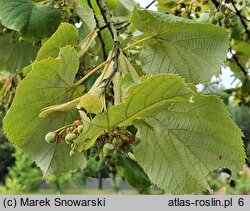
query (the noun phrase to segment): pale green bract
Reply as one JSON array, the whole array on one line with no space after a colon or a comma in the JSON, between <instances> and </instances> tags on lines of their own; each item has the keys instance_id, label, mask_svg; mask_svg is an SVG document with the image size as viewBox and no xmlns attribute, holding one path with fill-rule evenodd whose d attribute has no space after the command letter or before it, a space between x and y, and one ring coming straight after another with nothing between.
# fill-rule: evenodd
<instances>
[{"instance_id":1,"label":"pale green bract","mask_svg":"<svg viewBox=\"0 0 250 211\"><path fill-rule=\"evenodd\" d=\"M20 32L23 38L31 40L37 40L45 38L50 35L56 30L59 25L61 21L61 12L57 9L51 4L37 4L29 0L0 0L0 19L2 24L6 27Z\"/></svg>"},{"instance_id":2,"label":"pale green bract","mask_svg":"<svg viewBox=\"0 0 250 211\"><path fill-rule=\"evenodd\" d=\"M39 118L39 114L42 108L52 105L67 102L80 95L76 91L73 83L79 67L79 61L76 51L70 46L62 47L58 58L49 58L35 63L31 72L19 83L13 103L4 120L3 128L6 134L10 141L11 141L23 149L37 164L41 168L45 174L50 173L60 173L79 168L84 168L86 164L86 161L83 153L70 157L69 154L71 147L64 142L57 144L48 144L45 140L45 135L49 132L57 129L67 124L71 124L78 117L78 113L74 110L66 114L60 115L53 118Z\"/></svg>"},{"instance_id":3,"label":"pale green bract","mask_svg":"<svg viewBox=\"0 0 250 211\"><path fill-rule=\"evenodd\" d=\"M133 13L131 21L137 29L153 37L145 42L140 58L142 63L143 69L146 73L158 74L159 73L176 73L185 78L186 82L201 83L210 80L212 76L219 73L221 65L226 58L226 54L228 49L228 40L229 42L227 31L214 25L194 22L186 19L158 12L154 12L143 9L139 9L136 7Z\"/></svg>"},{"instance_id":4,"label":"pale green bract","mask_svg":"<svg viewBox=\"0 0 250 211\"><path fill-rule=\"evenodd\" d=\"M212 171L221 167L226 167L232 170L234 176L241 170L245 161L245 157L243 145L241 138L243 134L233 121L230 118L221 100L215 96L203 96L197 95L190 101L176 103L169 107L161 110L157 116L139 121L135 122L135 125L138 129L138 136L142 141L135 147L134 152L136 160L143 168L153 183L162 188L168 193L177 194L190 193L202 190L210 190L205 177Z\"/></svg>"}]
</instances>

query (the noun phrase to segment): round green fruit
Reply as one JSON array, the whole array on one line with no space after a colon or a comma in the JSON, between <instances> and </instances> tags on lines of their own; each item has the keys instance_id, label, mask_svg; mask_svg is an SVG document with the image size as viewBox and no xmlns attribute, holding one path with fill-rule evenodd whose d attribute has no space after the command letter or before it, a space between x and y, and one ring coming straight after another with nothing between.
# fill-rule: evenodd
<instances>
[{"instance_id":1,"label":"round green fruit","mask_svg":"<svg viewBox=\"0 0 250 211\"><path fill-rule=\"evenodd\" d=\"M210 23L215 25L215 24L219 23L218 22L213 15L212 17L210 17L209 21Z\"/></svg>"},{"instance_id":2,"label":"round green fruit","mask_svg":"<svg viewBox=\"0 0 250 211\"><path fill-rule=\"evenodd\" d=\"M222 21L222 25L227 26L230 24L230 20L228 18L224 18Z\"/></svg>"},{"instance_id":3,"label":"round green fruit","mask_svg":"<svg viewBox=\"0 0 250 211\"><path fill-rule=\"evenodd\" d=\"M65 142L68 144L72 144L73 142L77 137L74 133L70 133L68 134L67 134L65 138Z\"/></svg>"},{"instance_id":4,"label":"round green fruit","mask_svg":"<svg viewBox=\"0 0 250 211\"><path fill-rule=\"evenodd\" d=\"M222 4L220 9L223 13L227 11L227 7L223 5Z\"/></svg>"},{"instance_id":5,"label":"round green fruit","mask_svg":"<svg viewBox=\"0 0 250 211\"><path fill-rule=\"evenodd\" d=\"M221 12L216 12L214 17L216 17L214 18L218 21L220 21L224 18L224 14Z\"/></svg>"},{"instance_id":6,"label":"round green fruit","mask_svg":"<svg viewBox=\"0 0 250 211\"><path fill-rule=\"evenodd\" d=\"M230 12L228 15L229 20L230 19L234 19L236 16L234 12Z\"/></svg>"},{"instance_id":7,"label":"round green fruit","mask_svg":"<svg viewBox=\"0 0 250 211\"><path fill-rule=\"evenodd\" d=\"M46 134L45 139L47 143L52 143L56 142L56 133L54 132L50 132Z\"/></svg>"}]
</instances>

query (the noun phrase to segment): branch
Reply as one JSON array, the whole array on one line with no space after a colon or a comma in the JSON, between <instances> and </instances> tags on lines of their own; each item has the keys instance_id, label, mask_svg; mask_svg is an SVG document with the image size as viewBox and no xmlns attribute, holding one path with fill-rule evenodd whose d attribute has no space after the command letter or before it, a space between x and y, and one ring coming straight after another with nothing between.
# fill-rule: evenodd
<instances>
[{"instance_id":1,"label":"branch","mask_svg":"<svg viewBox=\"0 0 250 211\"><path fill-rule=\"evenodd\" d=\"M247 25L244 21L242 17L240 12L235 5L235 4L233 1L231 2L236 12L236 13L240 19L241 22L248 36L249 39L250 37L250 31L248 30L248 26Z\"/></svg>"},{"instance_id":2,"label":"branch","mask_svg":"<svg viewBox=\"0 0 250 211\"><path fill-rule=\"evenodd\" d=\"M116 30L121 30L119 29L124 28L128 26L129 25L131 24L127 21L121 21L123 22L114 23L114 26L119 26L121 27L117 27ZM108 27L108 24L106 24L104 25L98 28L101 30L99 31L103 30ZM121 25L123 26L120 26Z\"/></svg>"},{"instance_id":3,"label":"branch","mask_svg":"<svg viewBox=\"0 0 250 211\"><path fill-rule=\"evenodd\" d=\"M231 3L233 6L235 10L235 11L234 13L239 17L242 24L244 28L246 33L247 33L248 37L249 39L250 37L250 30L249 32L248 27L244 20L244 19L248 21L244 16L242 16L240 12L235 5L235 2L233 1L231 1ZM216 0L211 0L216 7L217 9L220 5L220 3ZM231 11L232 11L229 7L228 9Z\"/></svg>"},{"instance_id":4,"label":"branch","mask_svg":"<svg viewBox=\"0 0 250 211\"><path fill-rule=\"evenodd\" d=\"M248 78L247 75L248 77L248 74L244 67L241 65L239 61L237 56L235 56L235 53L234 55L232 51L230 47L230 52L232 56L232 57L237 65L240 69L242 73L243 73L245 77Z\"/></svg>"},{"instance_id":5,"label":"branch","mask_svg":"<svg viewBox=\"0 0 250 211\"><path fill-rule=\"evenodd\" d=\"M103 55L104 60L108 59L107 58L107 55L105 47L105 44L101 34L101 30L99 31L98 32L98 37L101 43L101 44ZM100 27L99 22L96 16L94 9L90 0L87 0L89 7L93 10L94 16L96 23L96 25L99 29Z\"/></svg>"},{"instance_id":6,"label":"branch","mask_svg":"<svg viewBox=\"0 0 250 211\"><path fill-rule=\"evenodd\" d=\"M153 4L157 1L155 0L152 1L152 2L145 7L147 9Z\"/></svg>"},{"instance_id":7,"label":"branch","mask_svg":"<svg viewBox=\"0 0 250 211\"><path fill-rule=\"evenodd\" d=\"M117 30L120 30L129 26L130 24L130 22L127 22L122 25L123 26L117 27Z\"/></svg>"},{"instance_id":8,"label":"branch","mask_svg":"<svg viewBox=\"0 0 250 211\"><path fill-rule=\"evenodd\" d=\"M118 59L120 52L120 42L118 39L118 33L111 19L111 15L112 16L104 0L97 0L97 3L101 11L101 13L105 22L108 26L110 32L113 38L114 42L114 55L113 57L114 63L112 72L103 80L104 82L104 88L106 88L110 82L115 73L118 71Z\"/></svg>"},{"instance_id":9,"label":"branch","mask_svg":"<svg viewBox=\"0 0 250 211\"><path fill-rule=\"evenodd\" d=\"M114 41L118 41L118 34L114 25L111 19L111 15L112 16L104 0L97 0L97 3L101 11L101 13L105 22L108 26L110 32L112 36Z\"/></svg>"},{"instance_id":10,"label":"branch","mask_svg":"<svg viewBox=\"0 0 250 211\"><path fill-rule=\"evenodd\" d=\"M117 26L129 23L128 21L124 21L116 23L113 25Z\"/></svg>"},{"instance_id":11,"label":"branch","mask_svg":"<svg viewBox=\"0 0 250 211\"><path fill-rule=\"evenodd\" d=\"M217 0L211 0L212 2L215 6L217 9L220 5L220 4Z\"/></svg>"},{"instance_id":12,"label":"branch","mask_svg":"<svg viewBox=\"0 0 250 211\"><path fill-rule=\"evenodd\" d=\"M243 19L248 22L250 22L250 20L246 18L246 17L241 14L237 14L234 10L228 7L227 8L229 11L234 13Z\"/></svg>"},{"instance_id":13,"label":"branch","mask_svg":"<svg viewBox=\"0 0 250 211\"><path fill-rule=\"evenodd\" d=\"M114 41L114 55L113 57L114 63L112 72L103 80L104 82L104 86L102 87L106 88L114 75L118 70L118 59L120 52L120 42L118 41Z\"/></svg>"}]
</instances>

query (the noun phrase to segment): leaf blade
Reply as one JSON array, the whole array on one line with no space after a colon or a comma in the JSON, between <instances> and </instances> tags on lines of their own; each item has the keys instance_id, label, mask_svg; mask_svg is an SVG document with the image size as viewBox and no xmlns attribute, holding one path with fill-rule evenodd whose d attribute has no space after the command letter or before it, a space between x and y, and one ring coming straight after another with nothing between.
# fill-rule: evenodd
<instances>
[{"instance_id":1,"label":"leaf blade","mask_svg":"<svg viewBox=\"0 0 250 211\"><path fill-rule=\"evenodd\" d=\"M10 141L19 146L32 158L43 171L45 174L66 172L78 168L84 168L87 163L83 154L78 154L72 157L69 157L70 146L63 143L48 144L44 138L47 132L55 130L67 124L71 123L77 118L78 114L76 111L71 111L65 115L61 115L54 118L39 118L40 110L52 104L59 104L71 100L73 93L74 77L68 77L68 74L75 76L78 69L79 63L77 54L73 48L69 46L67 46L61 49L60 56L59 58L49 58L35 63L32 70L23 81L19 83L14 101L8 113L5 117L3 126L6 134Z\"/></svg>"},{"instance_id":2,"label":"leaf blade","mask_svg":"<svg viewBox=\"0 0 250 211\"><path fill-rule=\"evenodd\" d=\"M147 73L157 74L160 73L176 73L185 78L187 82L200 83L208 81L212 76L219 73L220 67L225 59L228 48L229 39L226 30L209 24L204 24L195 22L171 15L164 14L159 12L154 12L142 9L135 8L131 19L136 28L146 33L150 34L153 38L145 42L141 55L143 70Z\"/></svg>"},{"instance_id":3,"label":"leaf blade","mask_svg":"<svg viewBox=\"0 0 250 211\"><path fill-rule=\"evenodd\" d=\"M27 42L23 41L20 42L16 39L14 43L10 43L10 41L13 37L13 33L11 33L0 36L0 70L7 70L13 73L19 72L22 68L31 63L31 61L34 61L39 48L38 46L33 46L32 43Z\"/></svg>"},{"instance_id":4,"label":"leaf blade","mask_svg":"<svg viewBox=\"0 0 250 211\"><path fill-rule=\"evenodd\" d=\"M209 172L224 166L231 169L234 175L240 171L245 161L245 156L241 137L243 134L230 118L222 102L216 96L195 96L192 103L188 102L177 103L168 109L164 109L155 117L145 119L146 123L155 127L149 128L139 123L135 124L139 131L138 137L142 140L135 148L134 153L137 161L148 175L152 182L163 188L169 193L176 194L191 193L195 191L209 189L206 178ZM223 118L224 124L219 120ZM225 129L225 123L227 126Z\"/></svg>"},{"instance_id":5,"label":"leaf blade","mask_svg":"<svg viewBox=\"0 0 250 211\"><path fill-rule=\"evenodd\" d=\"M10 29L12 29L20 32L23 38L30 40L37 40L42 39L52 34L56 29L59 25L61 21L61 14L58 9L54 8L52 4L38 5L29 0L11 0L7 1L3 0L0 0L0 18L3 25ZM53 20L53 22L50 21Z\"/></svg>"}]
</instances>

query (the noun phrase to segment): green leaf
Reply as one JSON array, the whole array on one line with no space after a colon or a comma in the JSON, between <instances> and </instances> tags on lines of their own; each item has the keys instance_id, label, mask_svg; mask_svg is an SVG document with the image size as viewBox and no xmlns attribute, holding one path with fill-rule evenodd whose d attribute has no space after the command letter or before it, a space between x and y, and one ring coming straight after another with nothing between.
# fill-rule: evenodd
<instances>
[{"instance_id":1,"label":"green leaf","mask_svg":"<svg viewBox=\"0 0 250 211\"><path fill-rule=\"evenodd\" d=\"M171 107L163 109L157 116L139 121L135 122L135 125L138 129L138 136L142 141L134 148L134 154L137 161L142 167L153 183L162 188L168 193L175 194L191 193L199 190L209 189L206 179L206 176L212 171L221 167L226 167L232 170L234 176L241 170L245 161L245 157L243 145L241 138L243 134L229 116L222 101L217 96L203 96L197 95L189 102L174 103ZM151 125L154 127L148 127L145 125Z\"/></svg>"},{"instance_id":2,"label":"green leaf","mask_svg":"<svg viewBox=\"0 0 250 211\"><path fill-rule=\"evenodd\" d=\"M78 34L76 27L71 24L67 23L62 23L58 28L54 34L44 43L37 54L36 60L30 65L24 68L22 71L26 76L32 69L33 64L38 61L49 58L50 57L55 58L57 57L60 50L60 48L64 47L68 45L75 46L77 42Z\"/></svg>"},{"instance_id":3,"label":"green leaf","mask_svg":"<svg viewBox=\"0 0 250 211\"><path fill-rule=\"evenodd\" d=\"M0 37L0 70L6 70L12 72L10 73L15 73L19 71L24 67L29 64L34 60L35 60L36 55L39 48L38 46L33 46L32 43L27 42L23 41L19 42L18 39L13 42L14 43L10 43L10 41L13 37L13 33L9 33L1 36Z\"/></svg>"},{"instance_id":4,"label":"green leaf","mask_svg":"<svg viewBox=\"0 0 250 211\"><path fill-rule=\"evenodd\" d=\"M130 87L128 91L127 96L124 103L114 106L105 112L101 114L96 115L92 122L86 122L83 132L80 136L75 142L77 151L82 151L86 150L92 146L95 142L97 138L101 135L104 130L108 130L116 126L120 126L131 125L134 119L141 117L151 116L156 115L161 107L168 107L173 103L189 99L191 95L189 90L184 83L182 79L177 76L173 74L161 74L161 75L145 77L143 82L136 85Z\"/></svg>"},{"instance_id":5,"label":"green leaf","mask_svg":"<svg viewBox=\"0 0 250 211\"><path fill-rule=\"evenodd\" d=\"M139 190L142 190L150 186L151 186L151 182L148 177L144 172L142 168L134 161L125 157L123 157L119 156L116 161L116 166L118 170L125 178L128 183L132 186Z\"/></svg>"},{"instance_id":6,"label":"green leaf","mask_svg":"<svg viewBox=\"0 0 250 211\"><path fill-rule=\"evenodd\" d=\"M64 47L68 45L75 46L77 42L78 34L76 27L71 24L67 23L62 23L58 28L54 34L46 41L39 51L36 60L38 61L51 57L55 58L57 57L60 50L60 48Z\"/></svg>"},{"instance_id":7,"label":"green leaf","mask_svg":"<svg viewBox=\"0 0 250 211\"><path fill-rule=\"evenodd\" d=\"M135 8L132 17L132 22L137 29L150 35L145 44L140 57L145 72L154 74L163 73L176 73L185 78L187 82L199 83L208 81L212 76L219 73L221 65L226 58L229 40L226 30L216 26L208 24L194 22L190 20L158 12L151 12L147 10Z\"/></svg>"},{"instance_id":8,"label":"green leaf","mask_svg":"<svg viewBox=\"0 0 250 211\"><path fill-rule=\"evenodd\" d=\"M117 17L121 18L123 16L128 16L133 9L133 8L136 3L134 0L109 0L108 2L107 0L107 5L111 11L114 16Z\"/></svg>"},{"instance_id":9,"label":"green leaf","mask_svg":"<svg viewBox=\"0 0 250 211\"><path fill-rule=\"evenodd\" d=\"M70 101L76 95L74 85L73 83L79 66L79 62L77 54L73 48L69 46L67 46L61 49L60 54L57 58L49 58L35 63L32 70L18 85L15 98L4 120L4 130L8 138L15 144L19 146L32 157L45 174L53 172L60 173L75 169L76 168L84 168L87 163L83 154L77 154L72 157L69 156L70 148L65 142L49 144L45 141L45 136L48 131L53 131L67 124L71 124L78 116L78 111L72 111L66 114L60 115L54 118L39 118L40 111L45 107L55 104L59 104Z\"/></svg>"},{"instance_id":10,"label":"green leaf","mask_svg":"<svg viewBox=\"0 0 250 211\"><path fill-rule=\"evenodd\" d=\"M54 8L53 4L36 4L29 0L0 0L0 17L2 24L6 27L20 32L23 38L33 40L39 40L45 38L50 35L56 30L59 25L61 21L61 13L58 9Z\"/></svg>"},{"instance_id":11,"label":"green leaf","mask_svg":"<svg viewBox=\"0 0 250 211\"><path fill-rule=\"evenodd\" d=\"M171 13L173 8L177 8L176 7L178 3L176 0L158 0L158 2L157 7L158 11L169 13Z\"/></svg>"}]
</instances>

